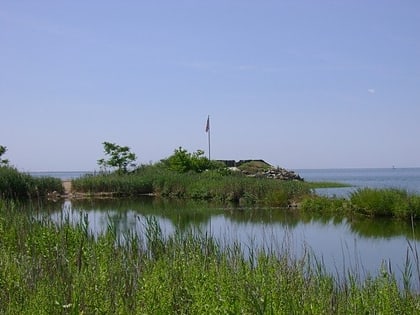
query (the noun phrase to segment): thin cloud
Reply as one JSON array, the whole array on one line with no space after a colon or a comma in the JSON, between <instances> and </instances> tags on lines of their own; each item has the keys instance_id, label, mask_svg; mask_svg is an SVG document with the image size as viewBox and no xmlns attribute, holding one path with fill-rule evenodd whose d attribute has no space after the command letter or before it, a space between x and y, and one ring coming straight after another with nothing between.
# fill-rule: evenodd
<instances>
[{"instance_id":1,"label":"thin cloud","mask_svg":"<svg viewBox=\"0 0 420 315\"><path fill-rule=\"evenodd\" d=\"M376 92L375 89L368 89L368 91L367 89L368 93L372 94L376 94L374 93Z\"/></svg>"}]
</instances>

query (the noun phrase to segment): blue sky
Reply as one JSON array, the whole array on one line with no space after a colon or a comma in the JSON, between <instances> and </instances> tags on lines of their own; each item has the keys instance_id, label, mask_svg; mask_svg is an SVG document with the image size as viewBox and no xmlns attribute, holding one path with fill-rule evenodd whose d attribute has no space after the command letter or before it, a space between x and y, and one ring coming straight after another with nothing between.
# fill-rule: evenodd
<instances>
[{"instance_id":1,"label":"blue sky","mask_svg":"<svg viewBox=\"0 0 420 315\"><path fill-rule=\"evenodd\" d=\"M309 168L372 167L420 167L420 2L415 0L393 1L257 1L238 0L186 1L11 1L5 0L0 3L0 144L8 147L6 157L19 169L27 171L45 170L58 171L98 169L96 160L103 157L102 141L109 141L128 146L139 156L138 163L154 162L168 156L180 145L190 151L207 148L206 119L210 114L212 157L216 159L239 159L262 158L274 165L290 169Z\"/></svg>"}]
</instances>

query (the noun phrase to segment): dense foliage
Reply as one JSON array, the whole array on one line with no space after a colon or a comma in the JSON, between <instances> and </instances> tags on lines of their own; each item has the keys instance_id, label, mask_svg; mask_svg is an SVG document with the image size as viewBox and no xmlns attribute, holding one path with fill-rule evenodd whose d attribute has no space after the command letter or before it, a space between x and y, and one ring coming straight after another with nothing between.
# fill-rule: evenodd
<instances>
[{"instance_id":1,"label":"dense foliage","mask_svg":"<svg viewBox=\"0 0 420 315\"><path fill-rule=\"evenodd\" d=\"M170 170L181 173L192 172L200 173L207 170L221 169L224 168L224 164L219 162L210 160L204 156L204 151L198 150L195 152L191 153L181 147L178 147L171 156L167 158L162 160L162 164Z\"/></svg>"},{"instance_id":2,"label":"dense foliage","mask_svg":"<svg viewBox=\"0 0 420 315\"><path fill-rule=\"evenodd\" d=\"M13 167L1 166L0 169L0 198L11 199L26 199L38 197L45 197L49 193L56 191L58 193L63 193L63 187L60 179L49 177L41 177L39 178L33 177L28 174L20 172Z\"/></svg>"},{"instance_id":3,"label":"dense foliage","mask_svg":"<svg viewBox=\"0 0 420 315\"><path fill-rule=\"evenodd\" d=\"M117 236L111 223L105 235L94 237L90 234L86 216L76 227L66 220L59 227L46 218L34 220L34 214L22 211L16 203L5 203L0 201L0 314L345 314L414 314L420 312L420 297L408 288L399 288L392 273L384 267L378 277L368 277L364 279L350 270L346 278L339 281L327 273L319 260L307 253L302 257L291 257L286 247L283 254L252 250L246 258L239 245L222 246L209 236L186 233L164 237L157 222L151 218L145 224L145 238L134 234Z\"/></svg>"}]
</instances>

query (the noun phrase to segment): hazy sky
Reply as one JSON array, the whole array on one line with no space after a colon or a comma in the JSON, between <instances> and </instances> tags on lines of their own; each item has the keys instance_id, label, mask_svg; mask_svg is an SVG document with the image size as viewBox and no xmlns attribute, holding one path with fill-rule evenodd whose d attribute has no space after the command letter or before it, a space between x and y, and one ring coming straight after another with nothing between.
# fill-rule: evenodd
<instances>
[{"instance_id":1,"label":"hazy sky","mask_svg":"<svg viewBox=\"0 0 420 315\"><path fill-rule=\"evenodd\" d=\"M211 156L216 159L239 159L262 158L272 164L290 169L309 168L420 166L420 4L419 0L279 1L216 0L138 1L71 0L67 1L27 1L1 0L0 5L0 144L8 147L6 157L20 170L98 170L96 160L103 157L102 141L109 141L128 146L138 155L140 163L154 162L168 156L180 146L190 151L207 148L206 119L211 118Z\"/></svg>"}]
</instances>

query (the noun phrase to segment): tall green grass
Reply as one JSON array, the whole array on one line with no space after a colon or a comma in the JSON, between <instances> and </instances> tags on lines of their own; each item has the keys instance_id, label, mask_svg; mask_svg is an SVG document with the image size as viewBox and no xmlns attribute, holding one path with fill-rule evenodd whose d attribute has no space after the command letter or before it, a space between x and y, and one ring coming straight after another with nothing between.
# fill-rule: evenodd
<instances>
[{"instance_id":1,"label":"tall green grass","mask_svg":"<svg viewBox=\"0 0 420 315\"><path fill-rule=\"evenodd\" d=\"M368 215L377 216L393 216L399 218L420 218L420 196L409 194L407 191L399 189L376 189L364 188L366 189L361 189L351 194L350 200L352 204L356 209L358 211Z\"/></svg>"},{"instance_id":2,"label":"tall green grass","mask_svg":"<svg viewBox=\"0 0 420 315\"><path fill-rule=\"evenodd\" d=\"M406 190L390 188L380 189L364 188L357 190L351 194L349 199L330 198L322 196L317 196L313 195L304 199L301 204L301 209L310 212L336 213L345 214L360 214L375 217L385 216L401 219L420 219L420 196L415 194L409 194Z\"/></svg>"},{"instance_id":3,"label":"tall green grass","mask_svg":"<svg viewBox=\"0 0 420 315\"><path fill-rule=\"evenodd\" d=\"M39 178L33 177L28 174L20 172L14 168L2 166L0 169L0 198L11 199L28 199L38 197L45 197L49 193L56 191L58 193L63 193L63 187L60 179L49 177L41 177Z\"/></svg>"},{"instance_id":4,"label":"tall green grass","mask_svg":"<svg viewBox=\"0 0 420 315\"><path fill-rule=\"evenodd\" d=\"M95 238L89 232L89 223L82 213L80 223L74 226L66 219L59 227L46 218L36 220L33 215L23 212L15 202L0 202L0 314L246 314L414 314L420 312L420 297L413 291L399 288L392 273L385 268L378 277L361 280L358 274L349 274L345 281L339 282L326 272L322 264L313 255L307 254L302 257L291 257L287 248L282 254L253 250L245 257L240 245L222 246L210 236L187 233L176 233L165 238L156 220L152 217L144 224L145 238L133 233L118 237L110 224L107 232Z\"/></svg>"},{"instance_id":5,"label":"tall green grass","mask_svg":"<svg viewBox=\"0 0 420 315\"><path fill-rule=\"evenodd\" d=\"M232 202L250 205L259 204L282 206L286 206L295 201L299 200L303 195L310 194L312 187L301 181L283 181L259 178L253 178L232 174L227 175L216 171L211 171L200 173L180 173L162 169L150 167L139 171L134 174L118 175L114 174L82 177L73 181L73 189L78 192L93 193L109 192L118 195L154 194L159 196L219 201L224 202Z\"/></svg>"}]
</instances>

